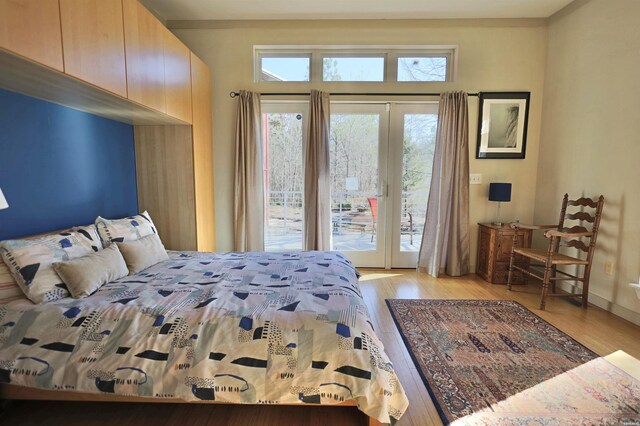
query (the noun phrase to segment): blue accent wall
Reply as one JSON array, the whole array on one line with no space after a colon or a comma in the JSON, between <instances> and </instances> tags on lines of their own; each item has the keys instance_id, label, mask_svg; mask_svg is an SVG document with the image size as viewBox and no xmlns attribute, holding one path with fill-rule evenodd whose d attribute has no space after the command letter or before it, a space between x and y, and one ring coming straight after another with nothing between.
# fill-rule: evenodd
<instances>
[{"instance_id":1,"label":"blue accent wall","mask_svg":"<svg viewBox=\"0 0 640 426\"><path fill-rule=\"evenodd\" d=\"M25 236L73 226L92 223L98 215L111 218L127 216L138 213L133 126L110 120L48 102L0 89L0 185L9 205L8 209L0 210L0 240Z\"/></svg>"}]
</instances>

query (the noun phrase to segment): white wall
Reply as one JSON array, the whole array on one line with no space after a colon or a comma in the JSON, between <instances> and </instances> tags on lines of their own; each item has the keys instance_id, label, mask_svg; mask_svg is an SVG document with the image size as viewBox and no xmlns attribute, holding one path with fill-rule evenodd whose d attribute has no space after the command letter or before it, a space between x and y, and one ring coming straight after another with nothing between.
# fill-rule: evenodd
<instances>
[{"instance_id":1,"label":"white wall","mask_svg":"<svg viewBox=\"0 0 640 426\"><path fill-rule=\"evenodd\" d=\"M244 89L260 91L308 91L308 86L297 84L253 83L253 45L301 44L305 45L459 45L459 61L457 81L452 83L385 83L385 91L441 91L454 90L479 91L528 91L532 92L526 160L475 160L478 98L470 98L470 172L483 174L483 185L471 187L470 193L472 233L472 262L475 266L477 231L476 223L494 220L497 205L486 200L490 181L513 181L513 201L503 205L502 219L530 222L533 218L542 106L547 33L546 22L539 20L486 20L481 21L341 21L215 22L169 23L175 33L212 68L214 91L214 157L215 163L217 248L221 250L232 250L233 175L235 116L236 102L229 98L229 92ZM380 86L366 83L325 83L314 87L332 91L380 91ZM185 25L210 27L198 29L176 29Z\"/></svg>"},{"instance_id":2,"label":"white wall","mask_svg":"<svg viewBox=\"0 0 640 426\"><path fill-rule=\"evenodd\" d=\"M590 301L640 324L640 302L627 284L637 280L640 273L640 191L640 0L592 0L575 2L552 18L550 23L543 119L543 126L534 220L540 223L556 222L561 198L566 191L572 196L591 196L603 194L606 198L591 280ZM614 262L614 274L606 275L604 265L608 261Z\"/></svg>"}]
</instances>

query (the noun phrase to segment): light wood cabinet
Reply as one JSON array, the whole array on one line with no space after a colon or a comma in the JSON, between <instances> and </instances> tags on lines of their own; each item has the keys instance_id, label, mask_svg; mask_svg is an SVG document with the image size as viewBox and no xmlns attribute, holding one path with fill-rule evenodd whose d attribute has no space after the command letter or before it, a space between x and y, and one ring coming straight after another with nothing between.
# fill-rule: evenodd
<instances>
[{"instance_id":1,"label":"light wood cabinet","mask_svg":"<svg viewBox=\"0 0 640 426\"><path fill-rule=\"evenodd\" d=\"M190 50L172 33L166 29L164 31L164 69L166 104L166 113L189 123L192 123L192 96L191 67Z\"/></svg>"},{"instance_id":2,"label":"light wood cabinet","mask_svg":"<svg viewBox=\"0 0 640 426\"><path fill-rule=\"evenodd\" d=\"M507 284L509 268L511 249L513 245L513 236L517 231L518 237L518 247L531 247L532 231L527 229L514 230L507 225L503 225L499 226L491 224L483 224L479 224L479 234L477 255L476 272L480 276L487 281L496 284ZM513 282L519 283L525 281L521 273L515 272L513 278ZM519 263L525 260L519 259Z\"/></svg>"},{"instance_id":3,"label":"light wood cabinet","mask_svg":"<svg viewBox=\"0 0 640 426\"><path fill-rule=\"evenodd\" d=\"M215 251L215 246L214 181L213 172L212 116L212 80L209 68L205 63L191 52L191 70L193 109L193 144L196 214L197 249L201 251Z\"/></svg>"},{"instance_id":4,"label":"light wood cabinet","mask_svg":"<svg viewBox=\"0 0 640 426\"><path fill-rule=\"evenodd\" d=\"M150 212L163 242L168 249L210 251L215 251L215 230L212 141L211 90L211 77L208 67L196 55L191 54L193 124L181 126L135 126L135 137L139 208Z\"/></svg>"},{"instance_id":5,"label":"light wood cabinet","mask_svg":"<svg viewBox=\"0 0 640 426\"><path fill-rule=\"evenodd\" d=\"M59 4L57 0L0 0L0 48L7 50L59 71L64 71L63 60Z\"/></svg>"},{"instance_id":6,"label":"light wood cabinet","mask_svg":"<svg viewBox=\"0 0 640 426\"><path fill-rule=\"evenodd\" d=\"M138 190L138 202L140 211L148 210L166 248L176 250L197 250L195 201L194 168L192 149L192 126L179 125L177 126L134 126L136 170Z\"/></svg>"},{"instance_id":7,"label":"light wood cabinet","mask_svg":"<svg viewBox=\"0 0 640 426\"><path fill-rule=\"evenodd\" d=\"M136 0L123 0L124 31L125 43L128 98L143 105L166 113L165 78L164 48L166 28L145 8Z\"/></svg>"},{"instance_id":8,"label":"light wood cabinet","mask_svg":"<svg viewBox=\"0 0 640 426\"><path fill-rule=\"evenodd\" d=\"M60 5L65 73L102 88L123 97L127 98L127 89L122 0L60 0Z\"/></svg>"},{"instance_id":9,"label":"light wood cabinet","mask_svg":"<svg viewBox=\"0 0 640 426\"><path fill-rule=\"evenodd\" d=\"M170 249L215 251L215 235L211 101L212 97L211 76L208 67L136 0L0 0L0 86L111 119L135 124L134 130L139 208L150 212L166 247Z\"/></svg>"},{"instance_id":10,"label":"light wood cabinet","mask_svg":"<svg viewBox=\"0 0 640 426\"><path fill-rule=\"evenodd\" d=\"M23 93L59 103L120 120L144 123L158 121L191 124L192 118L191 51L137 0L0 0L0 63L17 65L19 72L0 76L0 83L9 88L15 84ZM92 105L96 99L103 104L118 104L121 100L110 101L103 90L129 100L131 119L126 118L127 112L104 105ZM65 73L58 76L41 76L40 64ZM65 80L64 74L75 78ZM22 79L20 73L28 72ZM88 87L82 87L82 83L88 83Z\"/></svg>"}]
</instances>

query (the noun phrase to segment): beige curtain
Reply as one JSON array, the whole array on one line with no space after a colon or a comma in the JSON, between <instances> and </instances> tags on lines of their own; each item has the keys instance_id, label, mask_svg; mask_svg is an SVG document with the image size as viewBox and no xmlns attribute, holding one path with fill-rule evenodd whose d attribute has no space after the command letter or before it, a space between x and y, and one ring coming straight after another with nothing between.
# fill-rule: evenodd
<instances>
[{"instance_id":1,"label":"beige curtain","mask_svg":"<svg viewBox=\"0 0 640 426\"><path fill-rule=\"evenodd\" d=\"M234 214L234 251L264 251L264 203L262 145L261 130L261 111L260 94L251 92L241 91L239 96L237 114L236 137L235 174Z\"/></svg>"},{"instance_id":2,"label":"beige curtain","mask_svg":"<svg viewBox=\"0 0 640 426\"><path fill-rule=\"evenodd\" d=\"M310 98L307 140L305 150L305 169L304 198L305 220L304 224L305 232L305 250L330 250L331 238L331 208L329 152L330 104L330 98L328 93L312 90Z\"/></svg>"},{"instance_id":3,"label":"beige curtain","mask_svg":"<svg viewBox=\"0 0 640 426\"><path fill-rule=\"evenodd\" d=\"M468 138L468 103L467 94L462 92L443 93L440 98L437 134L431 183L422 242L418 262L418 271L427 273L435 277L444 272L452 276L461 276L469 273L469 161Z\"/></svg>"}]
</instances>

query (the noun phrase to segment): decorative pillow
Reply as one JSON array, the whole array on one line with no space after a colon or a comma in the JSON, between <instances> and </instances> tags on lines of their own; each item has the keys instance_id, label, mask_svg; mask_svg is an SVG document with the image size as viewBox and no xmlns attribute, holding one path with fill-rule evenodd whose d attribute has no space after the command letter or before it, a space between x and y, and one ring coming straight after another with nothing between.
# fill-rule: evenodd
<instances>
[{"instance_id":1,"label":"decorative pillow","mask_svg":"<svg viewBox=\"0 0 640 426\"><path fill-rule=\"evenodd\" d=\"M124 260L117 246L113 244L106 248L106 249L64 262L55 263L53 266L55 270L61 278L74 298L82 298L88 296L98 290L102 285L128 275L128 270Z\"/></svg>"},{"instance_id":2,"label":"decorative pillow","mask_svg":"<svg viewBox=\"0 0 640 426\"><path fill-rule=\"evenodd\" d=\"M95 223L90 225L73 227L72 231L78 233L84 237L91 243L92 249L96 252L104 248Z\"/></svg>"},{"instance_id":3,"label":"decorative pillow","mask_svg":"<svg viewBox=\"0 0 640 426\"><path fill-rule=\"evenodd\" d=\"M167 253L158 235L154 234L145 237L135 241L123 242L117 242L118 247L123 256L130 274L134 274L165 260L169 258Z\"/></svg>"},{"instance_id":4,"label":"decorative pillow","mask_svg":"<svg viewBox=\"0 0 640 426\"><path fill-rule=\"evenodd\" d=\"M0 262L0 304L8 303L10 301L15 300L20 298L24 298L24 294L11 274L8 268L1 259Z\"/></svg>"},{"instance_id":5,"label":"decorative pillow","mask_svg":"<svg viewBox=\"0 0 640 426\"><path fill-rule=\"evenodd\" d=\"M0 242L0 254L11 272L18 285L26 296L35 303L40 303L57 300L69 296L66 287L51 265L57 262L64 261L90 254L94 250L88 239L76 232L63 232L32 239L8 240Z\"/></svg>"},{"instance_id":6,"label":"decorative pillow","mask_svg":"<svg viewBox=\"0 0 640 426\"><path fill-rule=\"evenodd\" d=\"M120 219L107 219L100 217L96 219L95 224L102 242L105 247L109 246L113 242L119 242L134 241L146 236L157 233L156 229L147 210L139 215L129 217Z\"/></svg>"}]
</instances>

